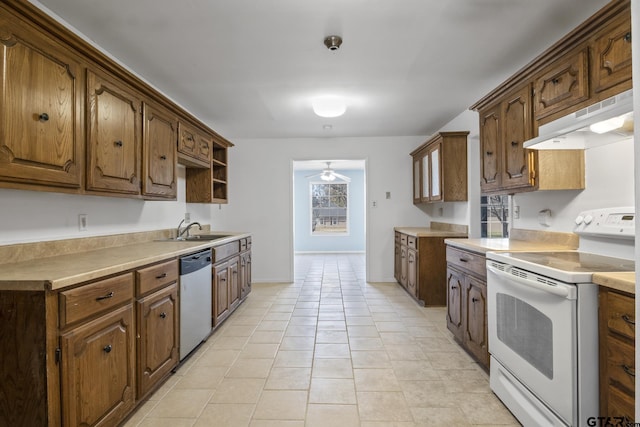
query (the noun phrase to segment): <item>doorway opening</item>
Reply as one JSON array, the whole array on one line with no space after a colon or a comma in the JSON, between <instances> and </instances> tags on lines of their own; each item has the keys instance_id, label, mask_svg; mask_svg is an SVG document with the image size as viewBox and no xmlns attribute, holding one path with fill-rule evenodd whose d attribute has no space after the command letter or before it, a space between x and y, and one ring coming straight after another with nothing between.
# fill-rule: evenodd
<instances>
[{"instance_id":1,"label":"doorway opening","mask_svg":"<svg viewBox=\"0 0 640 427\"><path fill-rule=\"evenodd\" d=\"M364 254L366 265L367 231L366 202L367 198L366 187L366 160L316 159L318 160L292 160L292 196L293 256L295 261L291 263L293 270L293 277L297 277L295 257L312 254Z\"/></svg>"}]
</instances>

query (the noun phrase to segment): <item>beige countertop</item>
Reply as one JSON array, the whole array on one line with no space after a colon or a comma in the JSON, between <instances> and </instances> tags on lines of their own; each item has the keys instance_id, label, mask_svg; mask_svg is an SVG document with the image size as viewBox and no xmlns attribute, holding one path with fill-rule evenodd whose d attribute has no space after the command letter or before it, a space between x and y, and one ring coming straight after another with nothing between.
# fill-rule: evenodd
<instances>
[{"instance_id":1,"label":"beige countertop","mask_svg":"<svg viewBox=\"0 0 640 427\"><path fill-rule=\"evenodd\" d=\"M452 231L422 227L394 227L394 231L409 235L416 237L466 237L468 233L464 232Z\"/></svg>"},{"instance_id":2,"label":"beige countertop","mask_svg":"<svg viewBox=\"0 0 640 427\"><path fill-rule=\"evenodd\" d=\"M576 249L562 244L554 244L546 242L532 241L517 240L505 238L481 238L477 239L446 239L444 243L458 248L484 254L490 251L543 251L566 250L571 250Z\"/></svg>"},{"instance_id":3,"label":"beige countertop","mask_svg":"<svg viewBox=\"0 0 640 427\"><path fill-rule=\"evenodd\" d=\"M212 241L149 241L99 249L78 253L61 255L34 260L9 263L0 265L0 290L57 290L87 281L133 269L146 265L228 243L251 235L247 233L238 233L224 232L230 236Z\"/></svg>"},{"instance_id":4,"label":"beige countertop","mask_svg":"<svg viewBox=\"0 0 640 427\"><path fill-rule=\"evenodd\" d=\"M635 295L635 272L613 272L609 273L595 273L592 278L594 283L603 286L625 292Z\"/></svg>"}]
</instances>

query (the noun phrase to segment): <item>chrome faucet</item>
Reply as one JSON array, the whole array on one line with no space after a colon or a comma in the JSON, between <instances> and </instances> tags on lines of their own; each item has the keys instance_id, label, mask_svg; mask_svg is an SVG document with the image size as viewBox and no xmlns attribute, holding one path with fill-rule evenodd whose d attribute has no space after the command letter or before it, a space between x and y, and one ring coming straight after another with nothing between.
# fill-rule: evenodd
<instances>
[{"instance_id":1,"label":"chrome faucet","mask_svg":"<svg viewBox=\"0 0 640 427\"><path fill-rule=\"evenodd\" d=\"M182 224L183 224L185 220L183 219L179 224L177 229L177 233L176 240L183 240L189 237L189 231L191 227L197 225L199 228L199 230L202 230L202 225L198 222L193 222L187 225L186 227L182 228ZM186 236L182 236L186 234Z\"/></svg>"}]
</instances>

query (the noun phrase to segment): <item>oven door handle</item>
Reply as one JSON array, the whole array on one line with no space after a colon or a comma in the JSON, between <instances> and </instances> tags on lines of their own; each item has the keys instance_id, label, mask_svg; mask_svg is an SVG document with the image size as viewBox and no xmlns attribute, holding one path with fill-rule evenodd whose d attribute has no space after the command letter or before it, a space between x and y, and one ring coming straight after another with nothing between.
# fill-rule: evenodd
<instances>
[{"instance_id":1,"label":"oven door handle","mask_svg":"<svg viewBox=\"0 0 640 427\"><path fill-rule=\"evenodd\" d=\"M506 273L491 266L487 265L487 269L497 275L519 284L559 296L565 298L569 298L569 290L563 287L559 287L548 285L541 284L537 282L529 280L516 276Z\"/></svg>"}]
</instances>

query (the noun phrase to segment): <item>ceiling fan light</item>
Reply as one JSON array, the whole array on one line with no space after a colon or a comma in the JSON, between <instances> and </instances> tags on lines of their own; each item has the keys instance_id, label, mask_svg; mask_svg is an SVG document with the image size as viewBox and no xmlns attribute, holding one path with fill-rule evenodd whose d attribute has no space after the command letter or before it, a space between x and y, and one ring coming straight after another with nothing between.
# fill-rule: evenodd
<instances>
[{"instance_id":1,"label":"ceiling fan light","mask_svg":"<svg viewBox=\"0 0 640 427\"><path fill-rule=\"evenodd\" d=\"M312 102L312 107L315 114L321 117L329 118L338 117L342 115L346 112L346 106L343 99L338 97L330 97L323 97L315 98Z\"/></svg>"},{"instance_id":2,"label":"ceiling fan light","mask_svg":"<svg viewBox=\"0 0 640 427\"><path fill-rule=\"evenodd\" d=\"M333 181L337 178L332 173L326 172L320 176L321 180L326 181Z\"/></svg>"}]
</instances>

